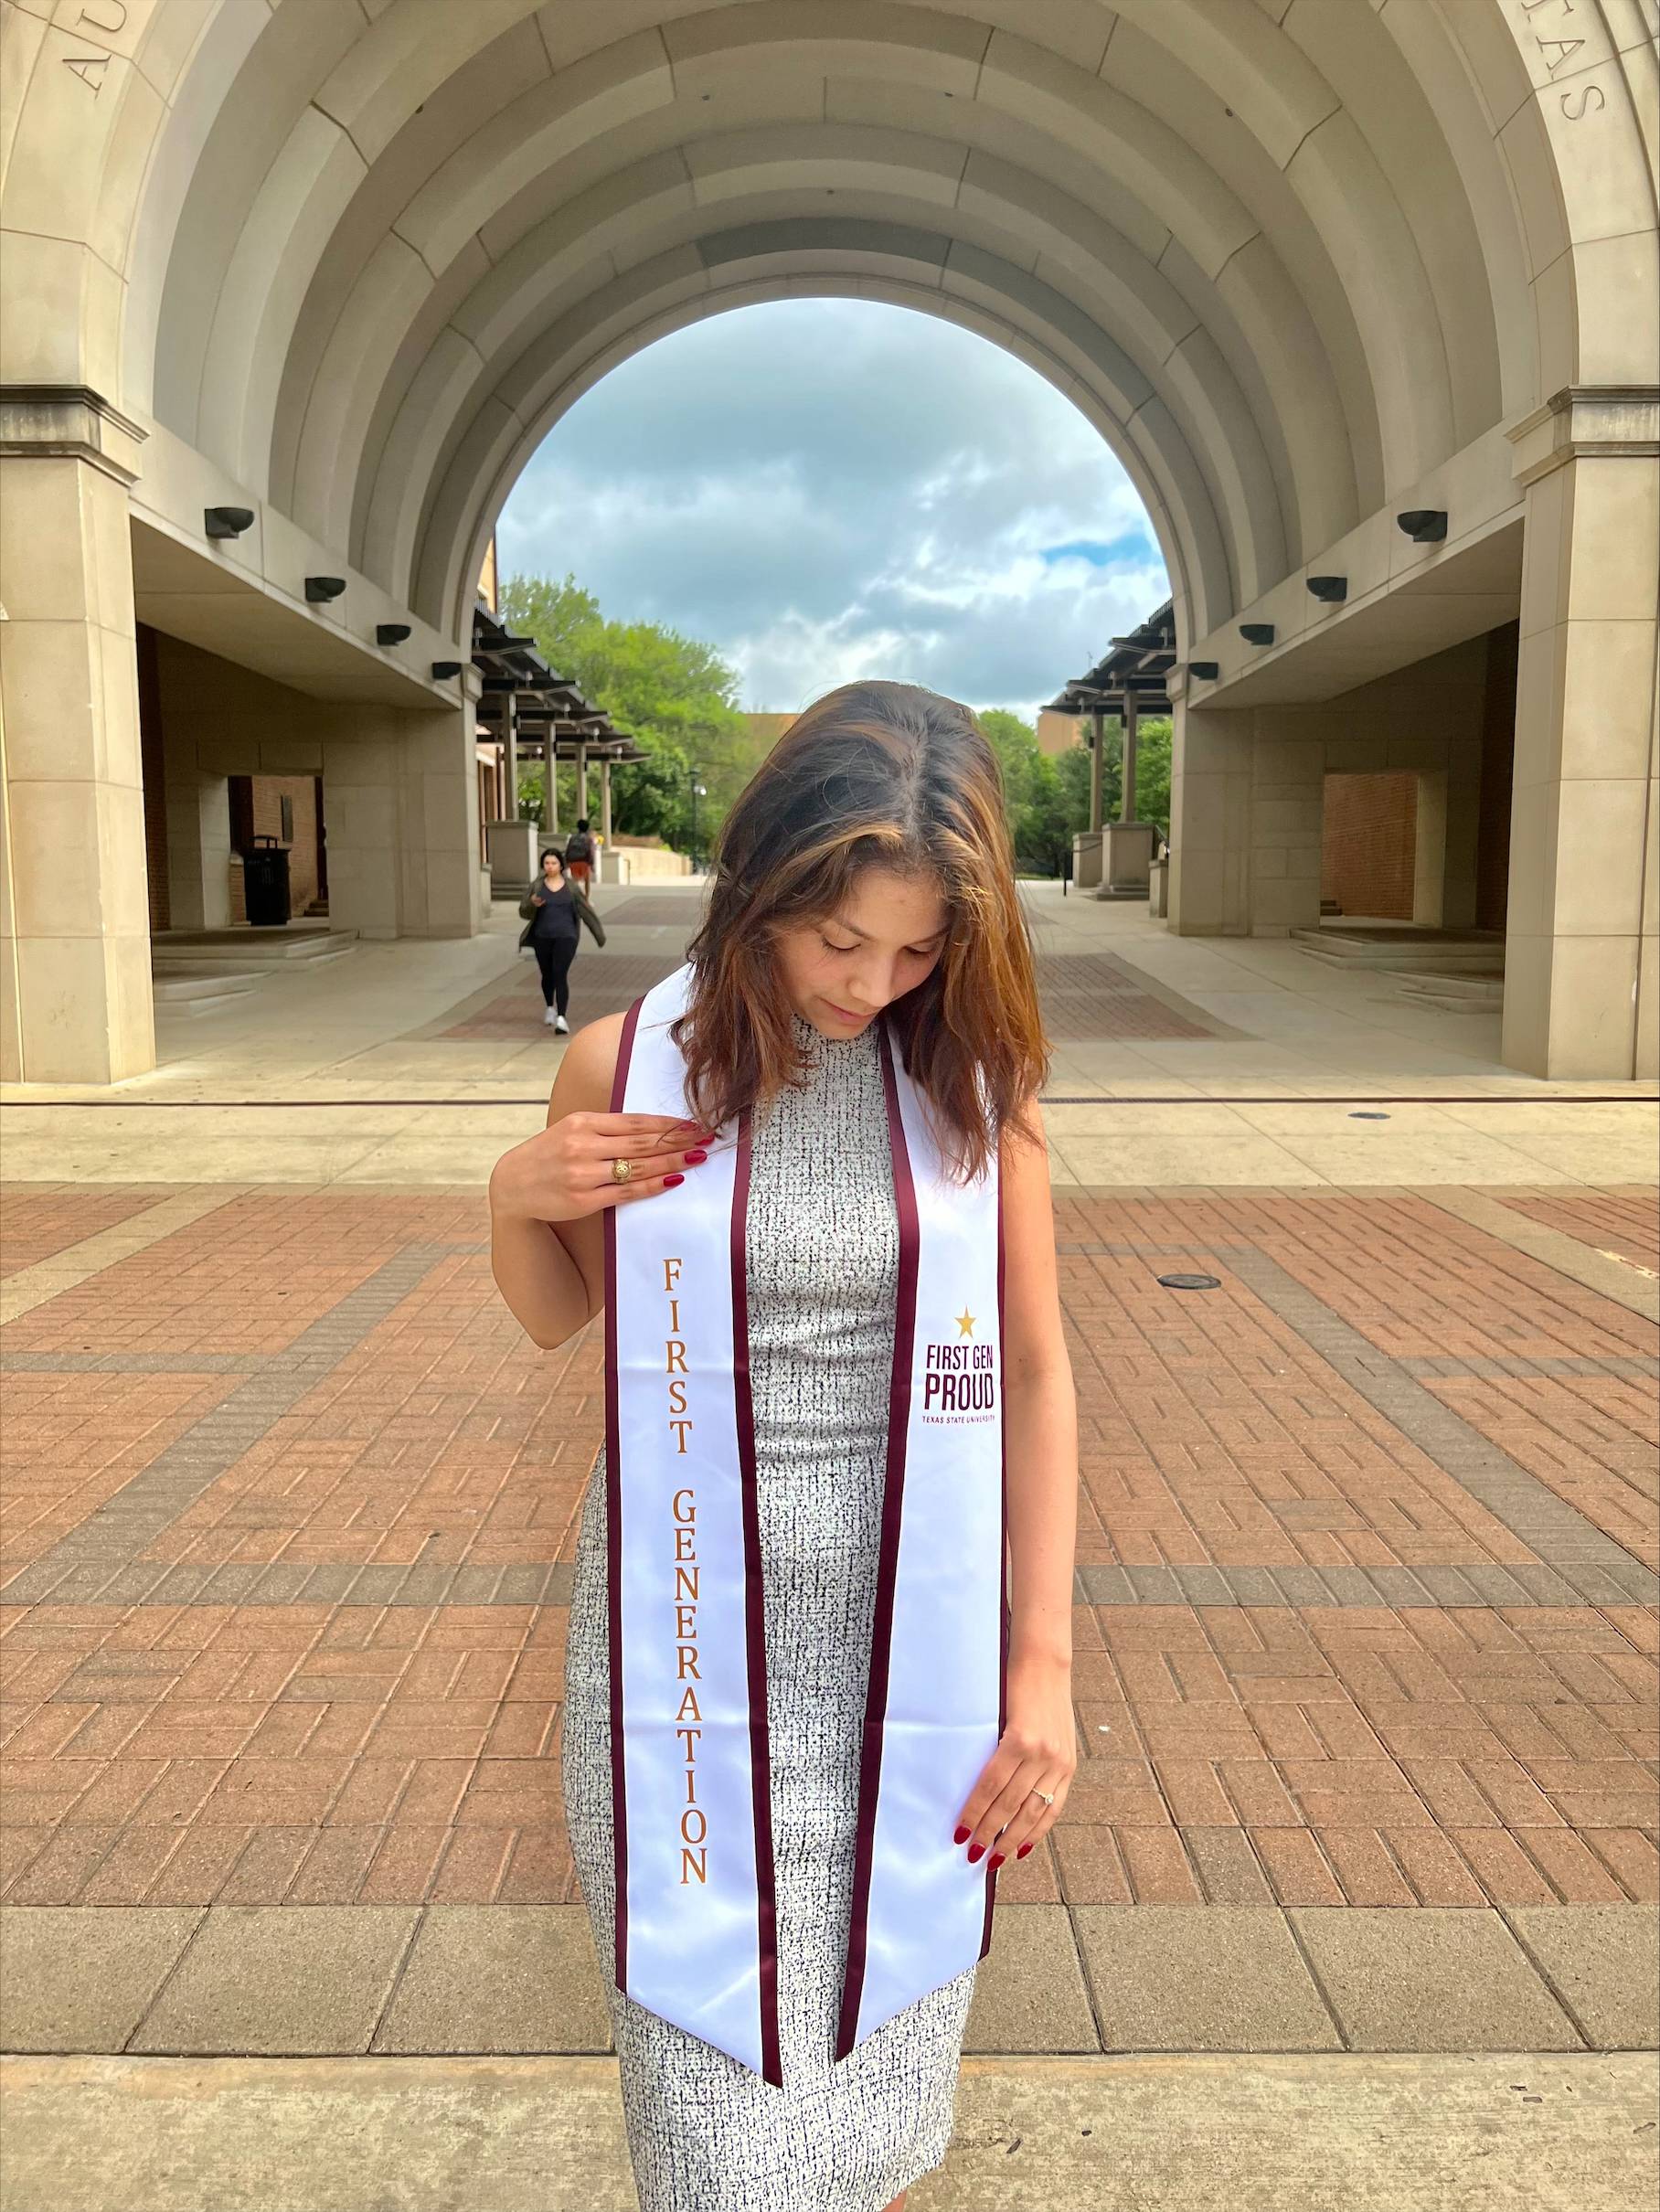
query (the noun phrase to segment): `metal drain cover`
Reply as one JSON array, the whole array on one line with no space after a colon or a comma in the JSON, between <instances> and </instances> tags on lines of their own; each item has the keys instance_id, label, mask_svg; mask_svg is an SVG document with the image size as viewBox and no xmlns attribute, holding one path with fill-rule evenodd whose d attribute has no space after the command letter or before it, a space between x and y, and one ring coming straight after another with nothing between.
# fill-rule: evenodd
<instances>
[{"instance_id":1,"label":"metal drain cover","mask_svg":"<svg viewBox=\"0 0 1660 2212\"><path fill-rule=\"evenodd\" d=\"M1352 1111L1347 1118L1361 1119L1374 1121L1386 1121L1392 1117L1387 1112L1375 1111Z\"/></svg>"},{"instance_id":2,"label":"metal drain cover","mask_svg":"<svg viewBox=\"0 0 1660 2212\"><path fill-rule=\"evenodd\" d=\"M1158 1276L1156 1280L1164 1287L1182 1291L1205 1291L1220 1287L1220 1279L1212 1275L1198 1273L1170 1273Z\"/></svg>"}]
</instances>

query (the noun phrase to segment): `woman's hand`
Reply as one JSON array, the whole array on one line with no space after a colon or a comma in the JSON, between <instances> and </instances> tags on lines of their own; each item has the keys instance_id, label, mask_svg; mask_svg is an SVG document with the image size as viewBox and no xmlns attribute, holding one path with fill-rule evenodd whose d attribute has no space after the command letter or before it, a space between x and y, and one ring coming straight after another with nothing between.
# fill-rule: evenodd
<instances>
[{"instance_id":1,"label":"woman's hand","mask_svg":"<svg viewBox=\"0 0 1660 2212\"><path fill-rule=\"evenodd\" d=\"M977 1863L990 1848L994 1868L1009 1856L1024 1856L1060 1816L1078 1760L1069 1657L1010 1657L1007 1679L1007 1721L1003 1734L960 1814L954 1840L966 1845L969 1863ZM1053 1795L1052 1806L1031 1794L1037 1789Z\"/></svg>"},{"instance_id":2,"label":"woman's hand","mask_svg":"<svg viewBox=\"0 0 1660 2212\"><path fill-rule=\"evenodd\" d=\"M489 1189L491 1207L497 1218L558 1223L580 1219L612 1207L654 1196L683 1182L686 1171L703 1163L712 1136L688 1122L648 1114L569 1112L502 1156L492 1175ZM633 1172L625 1183L613 1179L612 1162L620 1158L630 1160Z\"/></svg>"}]
</instances>

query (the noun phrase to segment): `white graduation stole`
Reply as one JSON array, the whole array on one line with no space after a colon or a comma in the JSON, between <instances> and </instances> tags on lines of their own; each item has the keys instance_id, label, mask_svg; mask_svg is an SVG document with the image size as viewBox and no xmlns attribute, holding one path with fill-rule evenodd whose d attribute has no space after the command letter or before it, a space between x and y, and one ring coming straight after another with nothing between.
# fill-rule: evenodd
<instances>
[{"instance_id":1,"label":"white graduation stole","mask_svg":"<svg viewBox=\"0 0 1660 2212\"><path fill-rule=\"evenodd\" d=\"M631 1997L781 2086L763 1600L750 1384L745 1242L751 1129L746 1113L677 1189L606 1211L606 1391L612 1752L617 1897L615 1981ZM853 1904L835 2054L840 2059L884 2021L974 1964L989 1946L995 1877L952 1841L957 1816L1004 1728L1007 1632L1001 1348L1001 1227L996 1164L971 1186L947 1178L918 1092L886 1027L880 1040L901 1240L878 1579L860 1777ZM612 1110L686 1115L684 1059L667 1033L688 996L689 966L651 990L626 1017Z\"/></svg>"}]
</instances>

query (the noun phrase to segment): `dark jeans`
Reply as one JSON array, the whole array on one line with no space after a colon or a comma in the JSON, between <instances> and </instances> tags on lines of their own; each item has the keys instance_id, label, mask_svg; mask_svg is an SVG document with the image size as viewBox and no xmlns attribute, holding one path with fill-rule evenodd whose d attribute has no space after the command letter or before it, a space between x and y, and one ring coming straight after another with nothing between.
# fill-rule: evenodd
<instances>
[{"instance_id":1,"label":"dark jeans","mask_svg":"<svg viewBox=\"0 0 1660 2212\"><path fill-rule=\"evenodd\" d=\"M576 937L534 938L532 943L539 969L545 1003L562 1016L568 1013L569 995L569 973L578 949Z\"/></svg>"}]
</instances>

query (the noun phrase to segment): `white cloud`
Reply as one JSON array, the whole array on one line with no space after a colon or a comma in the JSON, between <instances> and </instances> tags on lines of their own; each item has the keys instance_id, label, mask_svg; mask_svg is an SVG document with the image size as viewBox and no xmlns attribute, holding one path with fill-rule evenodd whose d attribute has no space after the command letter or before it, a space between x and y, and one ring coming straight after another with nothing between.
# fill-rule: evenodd
<instances>
[{"instance_id":1,"label":"white cloud","mask_svg":"<svg viewBox=\"0 0 1660 2212\"><path fill-rule=\"evenodd\" d=\"M570 409L534 457L501 518L501 553L506 570L575 575L614 617L661 621L709 641L740 670L748 706L787 710L854 675L917 680L980 706L1007 705L1027 713L1168 594L1163 564L1136 493L1092 427L1036 373L973 335L923 315L868 302L799 300L753 306L691 326L625 362Z\"/></svg>"}]
</instances>

